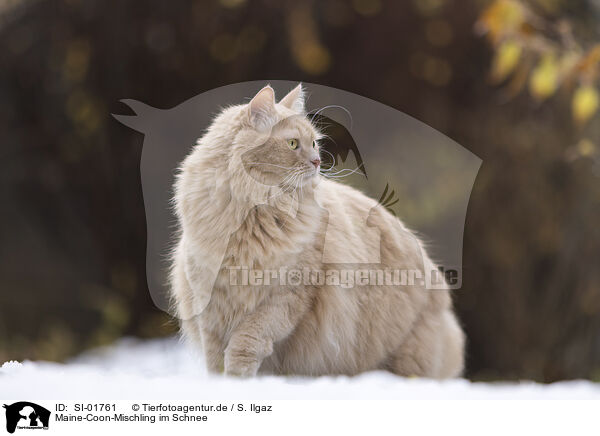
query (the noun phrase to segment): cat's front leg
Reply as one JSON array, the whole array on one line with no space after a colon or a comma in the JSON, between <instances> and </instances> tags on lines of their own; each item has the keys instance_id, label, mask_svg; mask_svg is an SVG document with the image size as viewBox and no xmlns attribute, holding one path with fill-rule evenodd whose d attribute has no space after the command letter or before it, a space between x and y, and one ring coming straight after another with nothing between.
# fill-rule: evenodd
<instances>
[{"instance_id":1,"label":"cat's front leg","mask_svg":"<svg viewBox=\"0 0 600 436\"><path fill-rule=\"evenodd\" d=\"M218 374L224 372L224 345L221 337L209 329L205 328L201 328L202 344L207 368L209 372Z\"/></svg>"},{"instance_id":2,"label":"cat's front leg","mask_svg":"<svg viewBox=\"0 0 600 436\"><path fill-rule=\"evenodd\" d=\"M272 354L273 350L273 344L272 340L252 336L248 334L240 333L232 337L224 353L225 374L243 377L248 377L255 376L264 358Z\"/></svg>"},{"instance_id":3,"label":"cat's front leg","mask_svg":"<svg viewBox=\"0 0 600 436\"><path fill-rule=\"evenodd\" d=\"M255 376L264 359L273 353L273 344L286 338L293 330L308 310L310 298L306 291L300 292L283 291L277 295L273 296L262 303L256 311L247 316L233 333L225 350L224 362L226 374L245 377Z\"/></svg>"}]
</instances>

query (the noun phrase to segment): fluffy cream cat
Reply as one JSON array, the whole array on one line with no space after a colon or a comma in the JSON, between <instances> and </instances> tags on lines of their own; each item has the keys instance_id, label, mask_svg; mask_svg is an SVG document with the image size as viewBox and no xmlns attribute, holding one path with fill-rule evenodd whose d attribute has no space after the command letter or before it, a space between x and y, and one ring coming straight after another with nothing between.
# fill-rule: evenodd
<instances>
[{"instance_id":1,"label":"fluffy cream cat","mask_svg":"<svg viewBox=\"0 0 600 436\"><path fill-rule=\"evenodd\" d=\"M181 232L173 257L171 280L173 301L185 336L203 348L209 371L251 377L258 372L301 375L354 374L369 370L384 369L400 375L441 378L458 376L463 369L464 335L454 315L448 289L428 290L422 280L394 283L369 276L371 270L393 269L426 272L436 269L419 242L395 216L357 190L323 177L320 173L319 133L305 115L303 90L299 85L276 104L272 87L265 87L247 104L230 107L220 113L181 166L175 186L175 204ZM320 280L298 279L298 272L323 273ZM360 272L348 282L339 282L339 272Z\"/></svg>"}]
</instances>

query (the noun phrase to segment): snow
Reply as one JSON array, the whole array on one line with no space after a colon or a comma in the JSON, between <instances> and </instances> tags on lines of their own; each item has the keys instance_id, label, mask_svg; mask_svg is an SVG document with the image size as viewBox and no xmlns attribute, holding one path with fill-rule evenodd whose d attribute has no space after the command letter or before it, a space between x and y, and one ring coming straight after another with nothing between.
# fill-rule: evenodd
<instances>
[{"instance_id":1,"label":"snow","mask_svg":"<svg viewBox=\"0 0 600 436\"><path fill-rule=\"evenodd\" d=\"M5 362L0 369L0 395L4 398L18 398L56 400L66 399L91 400L108 399L112 400L139 398L161 400L209 399L214 400L235 398L240 400L315 399L325 400L330 399L515 399L523 400L536 399L600 399L600 384L584 381L563 382L546 385L531 382L509 383L479 383L462 379L443 381L400 377L384 372L372 372L354 377L343 376L311 378L266 376L249 379L239 379L207 374L200 356L190 350L175 338L144 341L124 339L111 346L85 353L63 364L47 362Z\"/></svg>"}]
</instances>

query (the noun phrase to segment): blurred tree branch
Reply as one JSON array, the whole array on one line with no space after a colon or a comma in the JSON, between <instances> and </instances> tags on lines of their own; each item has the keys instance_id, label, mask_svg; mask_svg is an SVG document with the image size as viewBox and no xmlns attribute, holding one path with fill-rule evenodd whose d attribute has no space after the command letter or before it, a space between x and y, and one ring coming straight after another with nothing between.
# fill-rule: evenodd
<instances>
[{"instance_id":1,"label":"blurred tree branch","mask_svg":"<svg viewBox=\"0 0 600 436\"><path fill-rule=\"evenodd\" d=\"M476 24L475 28L478 33L487 37L495 52L491 70L491 81L497 84L508 81L508 93L511 98L521 92L527 83L531 95L538 101L544 101L563 87L572 93L572 111L575 122L581 126L588 122L598 111L600 100L596 84L600 71L600 44L595 44L590 47L582 47L573 34L573 24L565 18L554 21L534 11L530 4L520 0L495 0L482 12Z\"/></svg>"}]
</instances>

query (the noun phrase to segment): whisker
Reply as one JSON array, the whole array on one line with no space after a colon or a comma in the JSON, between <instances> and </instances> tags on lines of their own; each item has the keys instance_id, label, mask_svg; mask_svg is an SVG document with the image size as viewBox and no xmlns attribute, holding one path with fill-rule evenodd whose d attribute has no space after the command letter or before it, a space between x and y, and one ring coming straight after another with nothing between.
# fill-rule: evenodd
<instances>
[{"instance_id":1,"label":"whisker","mask_svg":"<svg viewBox=\"0 0 600 436\"><path fill-rule=\"evenodd\" d=\"M279 187L279 192L274 195L270 196L268 199L274 198L285 193L287 193L291 191L291 183L293 179L297 174L300 170L301 169L296 169L298 170L293 171L285 177L283 181L279 184L284 186L283 187Z\"/></svg>"},{"instance_id":2,"label":"whisker","mask_svg":"<svg viewBox=\"0 0 600 436\"><path fill-rule=\"evenodd\" d=\"M330 156L331 156L332 160L332 165L328 168L325 170L330 170L335 167L336 162L335 160L335 156L327 150L325 149L320 149L320 151L322 151L326 153Z\"/></svg>"},{"instance_id":3,"label":"whisker","mask_svg":"<svg viewBox=\"0 0 600 436\"><path fill-rule=\"evenodd\" d=\"M328 171L327 174L331 176L334 176L343 173L345 171L352 171L349 169L341 169L337 170L336 168L336 171Z\"/></svg>"},{"instance_id":4,"label":"whisker","mask_svg":"<svg viewBox=\"0 0 600 436\"><path fill-rule=\"evenodd\" d=\"M249 162L246 164L251 165L268 165L283 169L289 170L298 169L298 167L286 167L270 163L264 162Z\"/></svg>"},{"instance_id":5,"label":"whisker","mask_svg":"<svg viewBox=\"0 0 600 436\"><path fill-rule=\"evenodd\" d=\"M362 166L359 166L352 170L348 169L342 169L334 173L325 173L321 172L321 173L324 177L332 179L338 178L343 178L351 175L360 171ZM350 171L346 174L341 174L345 171Z\"/></svg>"},{"instance_id":6,"label":"whisker","mask_svg":"<svg viewBox=\"0 0 600 436\"><path fill-rule=\"evenodd\" d=\"M297 194L298 185L297 184L299 179L299 175L297 173L295 181L294 182L295 187L293 191L291 191L295 194ZM290 207L288 210L287 214L290 215L291 215L291 211L293 206L294 206L294 197L292 196L291 198ZM299 204L299 199L297 199L296 200Z\"/></svg>"},{"instance_id":7,"label":"whisker","mask_svg":"<svg viewBox=\"0 0 600 436\"><path fill-rule=\"evenodd\" d=\"M342 106L338 105L328 105L323 107L318 110L312 115L311 122L312 123L315 117L321 112L326 109L331 108L338 108L343 110L346 112L350 119L350 130L352 129L353 121L352 115L351 114L349 110Z\"/></svg>"}]
</instances>

